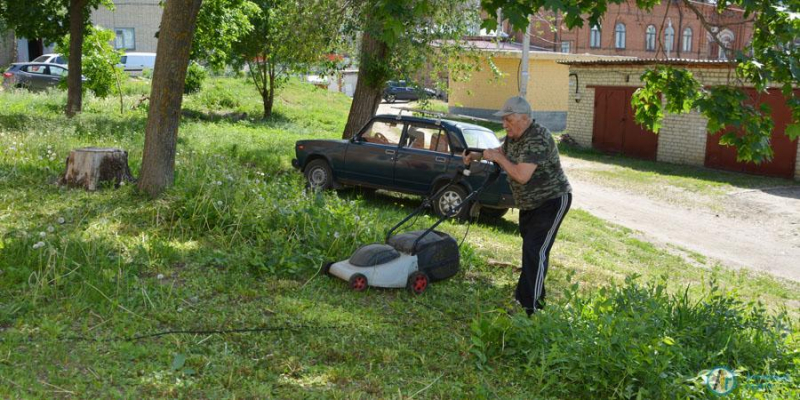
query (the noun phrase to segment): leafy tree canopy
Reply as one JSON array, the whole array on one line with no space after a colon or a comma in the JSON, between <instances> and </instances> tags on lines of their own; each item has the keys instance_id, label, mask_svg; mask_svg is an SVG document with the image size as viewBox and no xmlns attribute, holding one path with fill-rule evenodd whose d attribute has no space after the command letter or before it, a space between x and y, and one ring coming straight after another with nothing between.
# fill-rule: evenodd
<instances>
[{"instance_id":1,"label":"leafy tree canopy","mask_svg":"<svg viewBox=\"0 0 800 400\"><path fill-rule=\"evenodd\" d=\"M717 0L716 9L720 13L730 7L744 10L744 17L753 19L753 39L746 49L734 52L736 79L726 86L706 88L688 71L668 66L660 66L642 75L645 86L637 91L632 101L636 114L636 121L657 133L664 118L664 106L668 112L681 113L696 109L708 119L708 132L713 134L727 127L737 128L743 134L729 133L722 136L721 143L736 146L739 160L758 162L770 160L773 154L769 142L774 125L770 117L770 109L766 106L755 107L742 88L750 86L762 93L771 88L780 88L792 112L792 120L784 132L792 139L800 137L800 101L796 89L800 77L800 2L767 0ZM584 26L584 18L591 25L597 24L606 12L610 4L621 4L627 0L482 0L481 5L492 17L500 7L503 14L516 29L523 30L528 22L527 16L543 9L561 13L568 28ZM722 46L712 26L690 0L679 0L689 9L699 16L705 30ZM634 0L635 5L650 12L661 0ZM488 28L496 28L497 21L488 16L482 24Z\"/></svg>"},{"instance_id":2,"label":"leafy tree canopy","mask_svg":"<svg viewBox=\"0 0 800 400\"><path fill-rule=\"evenodd\" d=\"M233 45L253 29L251 21L261 10L257 4L248 0L204 0L199 13L197 21L191 56L192 60L202 60L213 69L220 70L239 56L233 52Z\"/></svg>"},{"instance_id":3,"label":"leafy tree canopy","mask_svg":"<svg viewBox=\"0 0 800 400\"><path fill-rule=\"evenodd\" d=\"M35 6L28 0L2 0L0 4L0 19L4 20L6 28L12 29L18 37L35 38L42 39L47 42L55 43L69 32L69 20L68 9L71 2L77 0L37 0ZM92 9L96 9L102 5L113 10L113 0L78 0L83 2L85 7L84 18L84 24L88 26Z\"/></svg>"}]
</instances>

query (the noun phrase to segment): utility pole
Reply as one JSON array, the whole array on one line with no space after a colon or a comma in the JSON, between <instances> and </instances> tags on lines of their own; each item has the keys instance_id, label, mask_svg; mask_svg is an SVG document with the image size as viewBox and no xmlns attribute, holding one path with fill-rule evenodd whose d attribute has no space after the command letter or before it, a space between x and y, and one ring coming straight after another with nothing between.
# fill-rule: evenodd
<instances>
[{"instance_id":1,"label":"utility pole","mask_svg":"<svg viewBox=\"0 0 800 400\"><path fill-rule=\"evenodd\" d=\"M521 72L519 93L520 97L526 98L528 81L529 75L529 60L530 38L530 32L531 28L530 15L527 15L528 22L525 33L523 37L522 59L521 62Z\"/></svg>"}]
</instances>

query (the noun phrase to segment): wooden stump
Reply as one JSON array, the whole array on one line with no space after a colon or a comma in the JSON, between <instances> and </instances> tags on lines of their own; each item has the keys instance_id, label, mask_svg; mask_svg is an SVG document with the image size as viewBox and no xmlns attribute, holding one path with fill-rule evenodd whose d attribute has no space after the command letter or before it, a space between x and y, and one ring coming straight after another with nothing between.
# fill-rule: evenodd
<instances>
[{"instance_id":1,"label":"wooden stump","mask_svg":"<svg viewBox=\"0 0 800 400\"><path fill-rule=\"evenodd\" d=\"M88 147L88 148L75 149L71 151L66 163L66 170L64 176L59 180L59 184L71 186L79 186L91 191L95 191L100 183L113 181L114 187L119 187L124 181L133 182L133 178L128 165L127 152L121 149Z\"/></svg>"}]
</instances>

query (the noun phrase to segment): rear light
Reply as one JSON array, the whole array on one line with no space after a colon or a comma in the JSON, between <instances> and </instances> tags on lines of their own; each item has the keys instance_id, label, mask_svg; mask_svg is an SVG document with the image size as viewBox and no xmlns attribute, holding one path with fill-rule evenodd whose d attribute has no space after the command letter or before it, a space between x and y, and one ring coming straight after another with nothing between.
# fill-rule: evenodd
<instances>
[{"instance_id":1,"label":"rear light","mask_svg":"<svg viewBox=\"0 0 800 400\"><path fill-rule=\"evenodd\" d=\"M299 145L296 147L300 150L304 150L304 145Z\"/></svg>"},{"instance_id":2,"label":"rear light","mask_svg":"<svg viewBox=\"0 0 800 400\"><path fill-rule=\"evenodd\" d=\"M9 72L5 72L4 74L3 72L3 77L7 78L11 78L13 75L13 74Z\"/></svg>"}]
</instances>

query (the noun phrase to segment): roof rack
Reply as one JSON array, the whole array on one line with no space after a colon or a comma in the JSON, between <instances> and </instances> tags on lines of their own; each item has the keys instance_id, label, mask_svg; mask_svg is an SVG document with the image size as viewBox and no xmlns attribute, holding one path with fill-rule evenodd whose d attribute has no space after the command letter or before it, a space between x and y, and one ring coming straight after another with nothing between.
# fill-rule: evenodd
<instances>
[{"instance_id":1,"label":"roof rack","mask_svg":"<svg viewBox=\"0 0 800 400\"><path fill-rule=\"evenodd\" d=\"M437 125L439 125L442 118L450 118L465 119L475 121L488 122L493 123L497 123L498 121L466 115L446 113L435 111L420 109L416 109L400 107L391 107L398 110L399 110L398 117L405 111L411 113L418 113L435 116L437 117Z\"/></svg>"}]
</instances>

